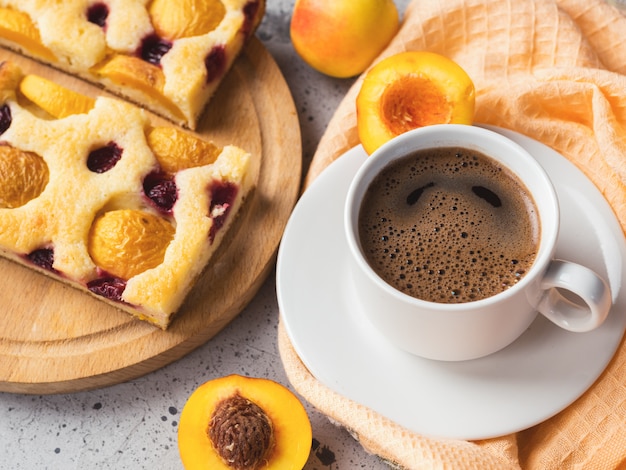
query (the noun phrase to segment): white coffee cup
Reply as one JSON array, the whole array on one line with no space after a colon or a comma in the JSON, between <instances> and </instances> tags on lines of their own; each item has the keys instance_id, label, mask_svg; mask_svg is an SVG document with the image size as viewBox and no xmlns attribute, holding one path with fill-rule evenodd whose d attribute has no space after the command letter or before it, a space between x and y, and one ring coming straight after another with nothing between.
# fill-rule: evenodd
<instances>
[{"instance_id":1,"label":"white coffee cup","mask_svg":"<svg viewBox=\"0 0 626 470\"><path fill-rule=\"evenodd\" d=\"M588 268L575 263L554 259L560 223L558 198L549 177L538 162L521 146L496 132L476 126L445 124L424 127L404 133L382 146L369 157L358 171L349 188L345 208L345 231L350 252L352 277L359 301L359 309L385 337L401 349L425 358L452 361L473 359L491 354L509 345L529 327L539 312L561 328L576 332L587 332L603 324L611 306L611 293L607 282ZM508 289L490 297L465 303L437 303L412 297L391 286L372 269L362 251L359 239L358 219L362 198L374 178L389 162L418 150L439 147L458 147L475 150L495 160L513 172L529 190L538 209L541 231L538 251L534 263L521 280Z\"/></svg>"}]
</instances>

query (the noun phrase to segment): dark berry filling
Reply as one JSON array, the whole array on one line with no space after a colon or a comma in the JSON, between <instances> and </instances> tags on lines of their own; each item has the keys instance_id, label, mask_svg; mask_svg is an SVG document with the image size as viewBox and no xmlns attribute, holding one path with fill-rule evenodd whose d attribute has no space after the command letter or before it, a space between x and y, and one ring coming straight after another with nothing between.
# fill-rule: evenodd
<instances>
[{"instance_id":1,"label":"dark berry filling","mask_svg":"<svg viewBox=\"0 0 626 470\"><path fill-rule=\"evenodd\" d=\"M260 2L257 0L248 2L243 8L244 18L244 23L241 30L246 37L250 35L254 21L257 15L260 6Z\"/></svg>"},{"instance_id":2,"label":"dark berry filling","mask_svg":"<svg viewBox=\"0 0 626 470\"><path fill-rule=\"evenodd\" d=\"M107 5L103 3L96 3L88 8L87 13L87 20L91 23L95 24L105 29L107 19L109 14L109 9Z\"/></svg>"},{"instance_id":3,"label":"dark berry filling","mask_svg":"<svg viewBox=\"0 0 626 470\"><path fill-rule=\"evenodd\" d=\"M211 243L212 243L218 230L222 228L232 207L232 205L238 193L238 185L228 182L214 182L210 189L212 197L209 214L213 218L213 223L210 230L209 236Z\"/></svg>"},{"instance_id":4,"label":"dark berry filling","mask_svg":"<svg viewBox=\"0 0 626 470\"><path fill-rule=\"evenodd\" d=\"M151 34L143 39L142 43L137 53L140 58L149 63L159 66L162 58L172 47L172 43L162 38L155 34Z\"/></svg>"},{"instance_id":5,"label":"dark berry filling","mask_svg":"<svg viewBox=\"0 0 626 470\"><path fill-rule=\"evenodd\" d=\"M54 258L54 253L53 249L49 248L44 248L35 250L27 255L28 260L37 266L43 269L53 272L58 272L53 268Z\"/></svg>"},{"instance_id":6,"label":"dark berry filling","mask_svg":"<svg viewBox=\"0 0 626 470\"><path fill-rule=\"evenodd\" d=\"M126 281L115 277L106 277L90 281L87 285L88 290L96 294L111 300L118 301L122 301L122 295L126 286Z\"/></svg>"},{"instance_id":7,"label":"dark berry filling","mask_svg":"<svg viewBox=\"0 0 626 470\"><path fill-rule=\"evenodd\" d=\"M226 53L224 45L220 45L212 48L205 60L205 65L207 72L207 77L206 82L209 83L218 78L222 76L225 71L226 67Z\"/></svg>"},{"instance_id":8,"label":"dark berry filling","mask_svg":"<svg viewBox=\"0 0 626 470\"><path fill-rule=\"evenodd\" d=\"M87 159L87 166L90 171L97 173L103 173L113 168L121 158L123 150L114 142L109 142L108 144L90 152Z\"/></svg>"},{"instance_id":9,"label":"dark berry filling","mask_svg":"<svg viewBox=\"0 0 626 470\"><path fill-rule=\"evenodd\" d=\"M5 104L0 107L0 134L2 134L8 130L12 122L12 118L11 111L10 107L6 104Z\"/></svg>"},{"instance_id":10,"label":"dark berry filling","mask_svg":"<svg viewBox=\"0 0 626 470\"><path fill-rule=\"evenodd\" d=\"M177 200L178 192L174 178L164 173L155 171L147 175L143 183L144 192L146 195L161 211L169 213Z\"/></svg>"}]
</instances>

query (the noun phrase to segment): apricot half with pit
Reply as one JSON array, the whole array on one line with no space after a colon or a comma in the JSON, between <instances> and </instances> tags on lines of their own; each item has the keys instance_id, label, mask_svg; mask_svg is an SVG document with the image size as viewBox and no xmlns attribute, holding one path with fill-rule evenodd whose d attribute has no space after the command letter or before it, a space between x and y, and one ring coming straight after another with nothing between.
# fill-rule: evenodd
<instances>
[{"instance_id":1,"label":"apricot half with pit","mask_svg":"<svg viewBox=\"0 0 626 470\"><path fill-rule=\"evenodd\" d=\"M364 148L369 155L387 141L409 130L429 125L450 123L465 124L472 124L474 118L475 88L471 79L464 69L451 59L435 53L423 51L410 51L396 54L382 60L367 72L356 100L358 135Z\"/></svg>"},{"instance_id":2,"label":"apricot half with pit","mask_svg":"<svg viewBox=\"0 0 626 470\"><path fill-rule=\"evenodd\" d=\"M178 431L178 445L181 459L186 470L256 470L264 468L275 470L301 470L308 459L312 442L312 432L307 413L298 398L284 386L272 380L231 375L208 381L195 390L189 398L182 411Z\"/></svg>"}]
</instances>

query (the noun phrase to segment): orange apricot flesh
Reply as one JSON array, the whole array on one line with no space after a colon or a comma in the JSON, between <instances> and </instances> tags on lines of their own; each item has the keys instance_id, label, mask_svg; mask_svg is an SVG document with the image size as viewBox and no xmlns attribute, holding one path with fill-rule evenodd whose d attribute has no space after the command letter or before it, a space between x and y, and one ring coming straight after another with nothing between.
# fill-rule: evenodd
<instances>
[{"instance_id":1,"label":"orange apricot flesh","mask_svg":"<svg viewBox=\"0 0 626 470\"><path fill-rule=\"evenodd\" d=\"M172 127L154 127L149 130L147 134L147 141L155 156L159 162L163 171L172 174L183 169L206 165L214 162L220 154L221 149L212 143L198 138L191 134Z\"/></svg>"},{"instance_id":2,"label":"orange apricot flesh","mask_svg":"<svg viewBox=\"0 0 626 470\"><path fill-rule=\"evenodd\" d=\"M37 27L33 22L28 14L8 8L0 8L0 36L20 45L32 53L46 60L51 61L55 59L55 57L51 50L46 47L41 41L39 31Z\"/></svg>"},{"instance_id":3,"label":"orange apricot flesh","mask_svg":"<svg viewBox=\"0 0 626 470\"><path fill-rule=\"evenodd\" d=\"M217 0L210 1L188 0L154 0L150 3L149 12L156 31L160 36L171 40L205 34L215 29L224 18L226 10L222 2Z\"/></svg>"},{"instance_id":4,"label":"orange apricot flesh","mask_svg":"<svg viewBox=\"0 0 626 470\"><path fill-rule=\"evenodd\" d=\"M137 57L128 56L119 54L115 54L102 63L94 67L93 71L99 76L110 80L117 85L127 86L143 93L158 102L172 114L182 118L181 111L162 93L165 85L165 77L162 69L158 66L147 62Z\"/></svg>"},{"instance_id":5,"label":"orange apricot flesh","mask_svg":"<svg viewBox=\"0 0 626 470\"><path fill-rule=\"evenodd\" d=\"M307 413L299 400L290 390L278 383L268 379L231 375L208 381L195 390L188 399L181 414L178 433L178 444L181 460L186 470L232 470L237 467L228 464L220 456L210 436L211 432L209 428L221 403L234 397L243 397L258 406L267 416L271 422L272 430L272 444L264 460L266 464L260 467L276 470L299 470L303 468L310 453L312 441L312 432Z\"/></svg>"},{"instance_id":6,"label":"orange apricot flesh","mask_svg":"<svg viewBox=\"0 0 626 470\"><path fill-rule=\"evenodd\" d=\"M357 127L361 143L369 155L387 141L409 130L429 125L450 123L465 124L472 124L474 118L475 96L474 84L468 74L455 62L441 55L423 51L411 51L397 54L382 60L367 72L356 100L357 114Z\"/></svg>"},{"instance_id":7,"label":"orange apricot flesh","mask_svg":"<svg viewBox=\"0 0 626 470\"><path fill-rule=\"evenodd\" d=\"M166 249L173 238L175 230L171 223L158 216L138 210L122 209L106 212L97 218L92 225L89 235L88 244L89 253L96 265L113 275L126 280L140 273L157 266L163 261Z\"/></svg>"},{"instance_id":8,"label":"orange apricot flesh","mask_svg":"<svg viewBox=\"0 0 626 470\"><path fill-rule=\"evenodd\" d=\"M94 107L95 103L94 99L66 88L52 81L36 75L26 75L21 81L19 87L20 92L30 101L38 106L49 114L56 118L63 118L70 115L87 113Z\"/></svg>"},{"instance_id":9,"label":"orange apricot flesh","mask_svg":"<svg viewBox=\"0 0 626 470\"><path fill-rule=\"evenodd\" d=\"M31 152L27 152L7 145L0 145L0 182L0 208L13 208L20 207L41 194L47 185L49 177L49 171L47 165L41 156Z\"/></svg>"},{"instance_id":10,"label":"orange apricot flesh","mask_svg":"<svg viewBox=\"0 0 626 470\"><path fill-rule=\"evenodd\" d=\"M15 98L15 90L17 89L22 78L22 73L20 68L15 63L8 61L0 62L0 103L5 103L7 100Z\"/></svg>"}]
</instances>

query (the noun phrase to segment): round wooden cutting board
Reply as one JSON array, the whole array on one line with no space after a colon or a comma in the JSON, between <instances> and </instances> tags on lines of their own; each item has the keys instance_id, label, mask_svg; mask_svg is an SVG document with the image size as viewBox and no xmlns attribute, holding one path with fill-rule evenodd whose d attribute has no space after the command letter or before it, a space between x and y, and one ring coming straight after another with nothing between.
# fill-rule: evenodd
<instances>
[{"instance_id":1,"label":"round wooden cutting board","mask_svg":"<svg viewBox=\"0 0 626 470\"><path fill-rule=\"evenodd\" d=\"M289 89L276 63L257 38L253 38L238 59L211 101L197 132L222 145L234 144L248 150L256 159L257 185L247 199L230 231L206 270L191 292L168 330L164 331L132 317L87 294L7 260L0 258L0 391L41 394L70 392L107 386L141 376L176 360L213 337L243 309L256 293L271 270L283 230L297 199L301 177L302 151L298 118ZM75 90L94 96L103 93L100 89L7 51L0 49L0 60L14 60L26 72L39 74ZM165 122L151 115L155 122Z\"/></svg>"}]
</instances>

